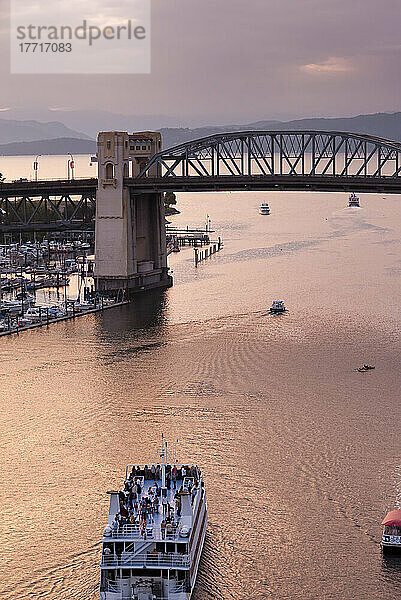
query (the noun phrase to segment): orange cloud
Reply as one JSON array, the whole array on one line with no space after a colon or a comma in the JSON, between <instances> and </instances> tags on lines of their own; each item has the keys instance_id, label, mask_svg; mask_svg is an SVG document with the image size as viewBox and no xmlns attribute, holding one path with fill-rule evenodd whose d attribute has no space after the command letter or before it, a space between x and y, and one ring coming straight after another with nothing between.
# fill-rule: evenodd
<instances>
[{"instance_id":1,"label":"orange cloud","mask_svg":"<svg viewBox=\"0 0 401 600\"><path fill-rule=\"evenodd\" d=\"M348 59L340 57L330 57L325 60L318 63L312 63L300 66L301 71L314 74L335 74L351 72L355 70L354 67Z\"/></svg>"}]
</instances>

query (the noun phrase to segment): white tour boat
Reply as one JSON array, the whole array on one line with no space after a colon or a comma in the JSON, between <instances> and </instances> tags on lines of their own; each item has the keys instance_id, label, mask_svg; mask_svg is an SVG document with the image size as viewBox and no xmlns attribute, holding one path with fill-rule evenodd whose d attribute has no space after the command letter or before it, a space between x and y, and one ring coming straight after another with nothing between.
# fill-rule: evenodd
<instances>
[{"instance_id":1,"label":"white tour boat","mask_svg":"<svg viewBox=\"0 0 401 600\"><path fill-rule=\"evenodd\" d=\"M259 210L260 214L265 215L270 215L270 211L269 204L267 203L261 203Z\"/></svg>"},{"instance_id":2,"label":"white tour boat","mask_svg":"<svg viewBox=\"0 0 401 600\"><path fill-rule=\"evenodd\" d=\"M350 197L349 195L349 199L348 206L351 207L360 207L359 197L356 196L355 193L351 193Z\"/></svg>"},{"instance_id":3,"label":"white tour boat","mask_svg":"<svg viewBox=\"0 0 401 600\"><path fill-rule=\"evenodd\" d=\"M382 522L383 527L384 527L383 531L382 540L381 544L383 551L390 550L401 550L401 509L396 509L388 513Z\"/></svg>"},{"instance_id":4,"label":"white tour boat","mask_svg":"<svg viewBox=\"0 0 401 600\"><path fill-rule=\"evenodd\" d=\"M167 446L162 437L162 445L154 460L146 465L127 465L123 491L110 491L110 505L108 523L103 532L100 589L100 600L190 600L194 588L207 525L207 505L203 479L200 469L193 465L178 465L167 450Z\"/></svg>"},{"instance_id":5,"label":"white tour boat","mask_svg":"<svg viewBox=\"0 0 401 600\"><path fill-rule=\"evenodd\" d=\"M281 300L274 300L272 303L272 305L269 310L270 310L271 313L282 313L286 311L286 308L283 301Z\"/></svg>"}]
</instances>

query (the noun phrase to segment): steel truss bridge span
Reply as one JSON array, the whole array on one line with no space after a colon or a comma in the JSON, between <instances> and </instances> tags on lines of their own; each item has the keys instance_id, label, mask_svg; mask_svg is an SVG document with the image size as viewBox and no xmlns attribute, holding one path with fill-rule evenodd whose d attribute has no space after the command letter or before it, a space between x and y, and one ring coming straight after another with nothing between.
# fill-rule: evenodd
<instances>
[{"instance_id":1,"label":"steel truss bridge span","mask_svg":"<svg viewBox=\"0 0 401 600\"><path fill-rule=\"evenodd\" d=\"M163 151L153 156L135 179L127 180L127 184L142 189L184 190L271 189L278 187L285 190L297 189L329 191L348 190L401 192L401 143L372 136L342 132L308 131L243 131L214 135L188 142Z\"/></svg>"},{"instance_id":2,"label":"steel truss bridge span","mask_svg":"<svg viewBox=\"0 0 401 600\"><path fill-rule=\"evenodd\" d=\"M0 184L0 233L6 233L42 231L59 231L76 229L93 230L96 207L96 198L97 178L90 179L70 180L28 181L20 181Z\"/></svg>"},{"instance_id":3,"label":"steel truss bridge span","mask_svg":"<svg viewBox=\"0 0 401 600\"><path fill-rule=\"evenodd\" d=\"M401 193L401 143L367 135L342 132L307 131L243 131L214 135L182 144L155 154L135 178L125 178L124 183L132 195L152 192L175 191L197 192L263 190L378 193ZM10 183L0 183L0 232L62 231L68 229L93 229L96 210L96 194L98 183L96 178L87 179L34 181L17 181Z\"/></svg>"}]
</instances>

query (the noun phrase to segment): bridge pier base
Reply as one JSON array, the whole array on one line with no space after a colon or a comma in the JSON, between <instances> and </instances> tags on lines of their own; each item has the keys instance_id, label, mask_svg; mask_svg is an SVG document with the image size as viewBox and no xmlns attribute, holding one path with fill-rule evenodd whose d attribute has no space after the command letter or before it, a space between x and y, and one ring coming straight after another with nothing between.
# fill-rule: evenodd
<instances>
[{"instance_id":1,"label":"bridge pier base","mask_svg":"<svg viewBox=\"0 0 401 600\"><path fill-rule=\"evenodd\" d=\"M116 296L122 292L123 290L125 299L132 298L136 293L158 288L167 288L173 285L172 277L161 271L130 277L132 278L96 278L95 281L97 291L106 293L112 296Z\"/></svg>"},{"instance_id":2,"label":"bridge pier base","mask_svg":"<svg viewBox=\"0 0 401 600\"><path fill-rule=\"evenodd\" d=\"M124 185L124 178L128 176L131 140L129 134L122 132L107 132L99 134L98 143L98 159L99 171L96 210L95 261L95 282L97 290L115 295L124 289L126 297L150 289L168 287L172 286L172 277L168 274L164 206L162 192L135 193L135 189L130 189ZM161 135L147 132L143 139L156 137Z\"/></svg>"}]
</instances>

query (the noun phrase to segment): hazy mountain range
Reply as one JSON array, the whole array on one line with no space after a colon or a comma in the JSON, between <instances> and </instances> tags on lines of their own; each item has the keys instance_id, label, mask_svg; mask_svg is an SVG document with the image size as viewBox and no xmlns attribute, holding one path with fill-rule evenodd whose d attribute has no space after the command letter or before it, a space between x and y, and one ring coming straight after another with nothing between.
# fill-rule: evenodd
<instances>
[{"instance_id":1,"label":"hazy mountain range","mask_svg":"<svg viewBox=\"0 0 401 600\"><path fill-rule=\"evenodd\" d=\"M395 113L381 113L340 118L312 118L287 121L275 121L269 120L237 125L212 125L193 128L171 127L151 127L161 131L163 138L163 146L167 148L188 141L217 133L246 130L327 130L365 133L394 140L401 141L401 112ZM0 119L0 155L65 154L69 152L76 154L88 154L97 152L94 131L95 116L90 123L78 120L79 130L73 129L61 122L56 121L48 122ZM147 117L142 120L138 117L128 117L108 114L107 123L98 123L96 130L118 130L129 131L150 129L151 121L156 117ZM100 111L95 111L97 119Z\"/></svg>"},{"instance_id":2,"label":"hazy mountain range","mask_svg":"<svg viewBox=\"0 0 401 600\"><path fill-rule=\"evenodd\" d=\"M91 136L69 128L65 124L58 121L46 122L41 122L33 120L16 120L0 119L0 144L4 144L18 142L27 142L46 139L53 139L65 137L84 139L93 139Z\"/></svg>"}]
</instances>

